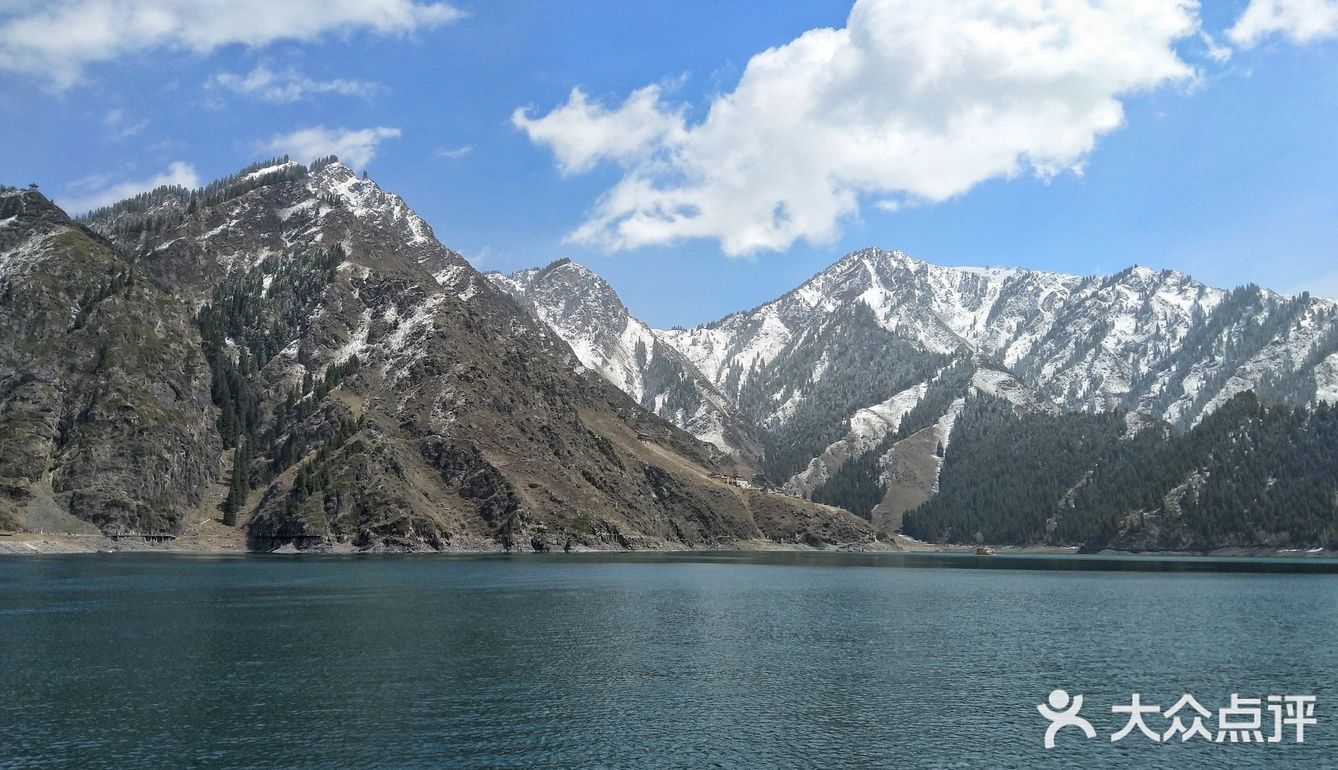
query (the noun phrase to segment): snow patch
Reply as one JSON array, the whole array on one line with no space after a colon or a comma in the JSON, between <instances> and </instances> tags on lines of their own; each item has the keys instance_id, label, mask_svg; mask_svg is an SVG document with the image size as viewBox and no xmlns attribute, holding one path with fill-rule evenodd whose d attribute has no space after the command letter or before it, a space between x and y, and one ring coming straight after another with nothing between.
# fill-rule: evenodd
<instances>
[{"instance_id":1,"label":"snow patch","mask_svg":"<svg viewBox=\"0 0 1338 770\"><path fill-rule=\"evenodd\" d=\"M269 174L275 173L282 170L300 165L293 161L286 161L280 163L265 167L249 173L243 176L241 180L253 180Z\"/></svg>"},{"instance_id":2,"label":"snow patch","mask_svg":"<svg viewBox=\"0 0 1338 770\"><path fill-rule=\"evenodd\" d=\"M358 327L350 336L349 340L334 352L333 363L343 363L355 355L364 358L368 347L368 340L372 319L372 310L368 308L361 313Z\"/></svg>"}]
</instances>

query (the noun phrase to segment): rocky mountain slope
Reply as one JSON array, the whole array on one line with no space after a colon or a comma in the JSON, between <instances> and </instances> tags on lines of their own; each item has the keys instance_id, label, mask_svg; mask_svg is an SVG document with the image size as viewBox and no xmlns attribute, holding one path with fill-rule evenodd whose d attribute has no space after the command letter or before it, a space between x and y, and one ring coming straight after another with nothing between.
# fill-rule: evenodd
<instances>
[{"instance_id":1,"label":"rocky mountain slope","mask_svg":"<svg viewBox=\"0 0 1338 770\"><path fill-rule=\"evenodd\" d=\"M192 507L219 498L224 523L244 529L254 547L350 545L367 548L525 547L709 547L767 539L816 545L871 543L872 527L844 511L797 499L730 487L707 474L752 469L648 412L580 361L569 346L451 251L403 201L330 158L305 166L282 159L254 166L200 190L163 188L71 222L37 192L6 192L0 223L0 432L0 471L9 526L29 526L40 515L93 524L106 532L170 534L181 530Z\"/></svg>"},{"instance_id":2,"label":"rocky mountain slope","mask_svg":"<svg viewBox=\"0 0 1338 770\"><path fill-rule=\"evenodd\" d=\"M756 465L762 457L758 433L738 415L730 401L677 350L659 339L649 327L631 315L608 283L585 267L565 259L541 268L526 269L509 275L490 273L486 276L565 340L585 366L592 368L643 406L706 442Z\"/></svg>"},{"instance_id":3,"label":"rocky mountain slope","mask_svg":"<svg viewBox=\"0 0 1338 770\"><path fill-rule=\"evenodd\" d=\"M854 304L868 308L867 322L904 338L925 354L951 354L962 349L991 360L1069 410L1144 409L1187 428L1237 392L1261 386L1291 393L1302 403L1333 386L1319 364L1338 354L1338 339L1333 332L1338 309L1332 301L1306 296L1290 298L1252 286L1229 292L1207 287L1180 273L1135 267L1105 278L1088 278L1029 270L940 267L898 253L873 249L851 254L789 294L763 306L693 329L660 333L728 394L745 401L754 372L781 368L814 343L813 327ZM825 371L820 366L797 375L758 409L763 420L784 423Z\"/></svg>"},{"instance_id":4,"label":"rocky mountain slope","mask_svg":"<svg viewBox=\"0 0 1338 770\"><path fill-rule=\"evenodd\" d=\"M1177 430L1188 430L1237 395L1250 390L1269 400L1306 408L1338 397L1338 305L1309 295L1286 297L1252 285L1228 292L1206 286L1181 273L1135 267L1107 277L1082 277L1031 270L941 267L894 252L871 249L851 254L777 300L693 329L651 330L648 337L672 348L760 435L766 471L792 493L840 505L869 517L886 532L899 527L902 515L934 497L956 419L968 399L979 394L1005 400L1020 414L1121 412L1132 426L1164 421ZM575 337L570 319L585 312L581 296L556 285L526 295L534 313L566 339ZM620 371L608 376L616 385L637 380L637 357L623 353ZM614 328L634 322L610 290L601 290L600 304L619 308ZM611 334L603 350L628 350ZM661 413L691 431L693 426L672 413Z\"/></svg>"},{"instance_id":5,"label":"rocky mountain slope","mask_svg":"<svg viewBox=\"0 0 1338 770\"><path fill-rule=\"evenodd\" d=\"M0 526L9 529L165 533L177 526L174 511L199 503L205 484L216 474L220 443L211 418L210 375L187 307L145 275L108 240L74 222L37 191L0 190Z\"/></svg>"}]
</instances>

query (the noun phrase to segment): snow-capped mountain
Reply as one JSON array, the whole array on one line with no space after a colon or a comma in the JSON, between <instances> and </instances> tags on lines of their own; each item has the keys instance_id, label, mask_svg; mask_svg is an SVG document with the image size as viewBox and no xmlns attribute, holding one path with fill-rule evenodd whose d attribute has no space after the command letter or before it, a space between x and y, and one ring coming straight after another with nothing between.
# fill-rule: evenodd
<instances>
[{"instance_id":1,"label":"snow-capped mountain","mask_svg":"<svg viewBox=\"0 0 1338 770\"><path fill-rule=\"evenodd\" d=\"M645 399L647 365L634 351L673 347L689 367L725 398L727 407L762 433L768 473L797 493L823 500L822 486L844 485L837 474L846 461L878 451L878 461L865 463L891 498L878 504L890 516L924 500L921 494L900 495L897 477L915 479L911 486L930 494L937 475L937 460L952 428L952 415L968 392L992 392L1022 411L1103 411L1122 407L1188 429L1240 391L1255 390L1263 397L1303 406L1338 396L1338 305L1311 296L1289 297L1250 285L1230 292L1207 286L1182 273L1133 267L1111 276L1086 277L1014 268L945 267L914 259L900 252L869 249L850 254L786 295L752 310L689 329L650 330L631 317L611 289L583 267L564 268L583 277L576 285L554 280L539 292L522 287L544 274L536 269L493 279L505 285L582 354L582 359L638 399ZM969 360L971 376L933 398L933 410L924 402L946 366ZM935 426L933 442L921 437L912 453L908 435L884 446L918 405L917 435ZM703 435L679 414L659 412L684 428Z\"/></svg>"},{"instance_id":2,"label":"snow-capped mountain","mask_svg":"<svg viewBox=\"0 0 1338 770\"><path fill-rule=\"evenodd\" d=\"M604 279L582 265L563 259L544 267L519 271L510 275L490 273L486 276L562 337L584 365L597 372L645 407L721 450L752 461L760 460L761 448L757 436L737 414L731 402L676 349L661 340L653 330L630 314L610 285Z\"/></svg>"},{"instance_id":3,"label":"snow-capped mountain","mask_svg":"<svg viewBox=\"0 0 1338 770\"><path fill-rule=\"evenodd\" d=\"M878 327L911 340L921 351L948 354L961 348L995 361L1065 407L1073 409L1145 408L1178 424L1190 425L1235 392L1259 385L1265 376L1313 378L1319 360L1303 371L1299 368L1319 349L1332 356L1335 303L1317 298L1290 298L1252 286L1232 293L1206 286L1181 273L1137 267L1100 279L1029 270L944 267L913 259L901 253L871 249L851 254L787 295L750 311L688 330L659 333L728 393L740 399L754 371L780 366L802 348L812 329L833 313L854 303L866 306ZM765 419L785 422L788 394ZM815 367L808 380L820 379L823 367Z\"/></svg>"}]
</instances>

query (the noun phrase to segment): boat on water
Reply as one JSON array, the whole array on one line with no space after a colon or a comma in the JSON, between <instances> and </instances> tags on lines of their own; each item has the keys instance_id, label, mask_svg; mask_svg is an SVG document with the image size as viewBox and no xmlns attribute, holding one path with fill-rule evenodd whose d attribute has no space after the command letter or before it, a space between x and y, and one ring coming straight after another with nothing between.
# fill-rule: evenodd
<instances>
[{"instance_id":1,"label":"boat on water","mask_svg":"<svg viewBox=\"0 0 1338 770\"><path fill-rule=\"evenodd\" d=\"M996 549L988 546L979 546L976 550L976 555L981 556L989 556L996 555L997 553Z\"/></svg>"}]
</instances>

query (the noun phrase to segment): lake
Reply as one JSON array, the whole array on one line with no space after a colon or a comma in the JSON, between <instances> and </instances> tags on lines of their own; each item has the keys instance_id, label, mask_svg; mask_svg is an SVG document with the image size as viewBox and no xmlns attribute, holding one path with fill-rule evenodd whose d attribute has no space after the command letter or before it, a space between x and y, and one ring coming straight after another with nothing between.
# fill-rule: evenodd
<instances>
[{"instance_id":1,"label":"lake","mask_svg":"<svg viewBox=\"0 0 1338 770\"><path fill-rule=\"evenodd\" d=\"M773 554L559 554L512 556L204 556L123 554L0 558L0 768L344 767L477 768L1338 767L1338 576L1334 562L950 555L777 553ZM1232 696L1315 695L1316 723L1276 744L1152 741L1138 733L1110 742L1128 718L1110 713L1134 692L1165 709L1187 692L1215 714ZM1082 694L1095 739L1067 727L1044 749L1045 721L1036 709L1056 687ZM1171 720L1147 719L1163 730Z\"/></svg>"}]
</instances>

